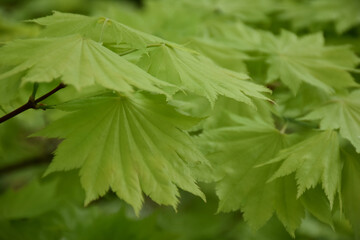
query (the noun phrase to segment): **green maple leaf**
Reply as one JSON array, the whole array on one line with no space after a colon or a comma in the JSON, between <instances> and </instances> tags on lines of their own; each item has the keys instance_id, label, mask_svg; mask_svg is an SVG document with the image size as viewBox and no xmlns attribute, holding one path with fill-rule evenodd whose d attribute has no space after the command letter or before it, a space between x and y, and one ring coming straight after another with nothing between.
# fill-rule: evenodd
<instances>
[{"instance_id":1,"label":"green maple leaf","mask_svg":"<svg viewBox=\"0 0 360 240\"><path fill-rule=\"evenodd\" d=\"M303 2L290 2L287 4L282 6L284 11L280 16L285 20L292 21L292 24L295 29L302 29L307 27L310 28L318 23L322 23L333 22L335 25L335 29L337 33L343 33L354 27L358 26L360 23L360 16L359 12L360 4L358 0L345 0L341 1L335 0L315 0L317 1Z\"/></svg>"},{"instance_id":2,"label":"green maple leaf","mask_svg":"<svg viewBox=\"0 0 360 240\"><path fill-rule=\"evenodd\" d=\"M143 200L142 191L158 203L176 207L179 195L178 187L204 198L203 194L197 186L190 165L194 166L207 163L206 159L194 146L190 137L182 129L189 128L200 120L181 115L165 103L160 97L137 94L127 97L114 94L108 94L64 104L61 108L74 111L63 118L52 123L38 134L42 136L64 138L55 153L55 157L46 173L80 168L81 183L86 193L85 204L103 195L111 188L122 199L133 206L137 214L141 208Z\"/></svg>"},{"instance_id":3,"label":"green maple leaf","mask_svg":"<svg viewBox=\"0 0 360 240\"><path fill-rule=\"evenodd\" d=\"M360 7L360 2L357 0L346 0L342 1L332 0L318 0L313 3L314 9L317 15L317 19L320 21L333 21L335 25L335 28L338 33L343 33L353 27L359 26L360 22L360 15L359 11Z\"/></svg>"},{"instance_id":4,"label":"green maple leaf","mask_svg":"<svg viewBox=\"0 0 360 240\"><path fill-rule=\"evenodd\" d=\"M316 109L306 116L301 119L305 120L320 120L320 125L321 129L340 129L340 135L348 140L355 146L356 150L360 153L360 90L356 90L351 92L348 96L339 96L335 97L330 101L323 106Z\"/></svg>"},{"instance_id":5,"label":"green maple leaf","mask_svg":"<svg viewBox=\"0 0 360 240\"><path fill-rule=\"evenodd\" d=\"M59 203L55 200L54 202L56 190L56 182L52 182L41 184L36 180L32 181L32 182L16 191L12 190L13 189L9 190L0 196L0 220L7 219L17 219L32 218L40 215L46 212L55 207Z\"/></svg>"},{"instance_id":6,"label":"green maple leaf","mask_svg":"<svg viewBox=\"0 0 360 240\"><path fill-rule=\"evenodd\" d=\"M245 103L252 104L250 97L268 99L260 92L269 92L269 89L251 82L247 81L248 76L219 67L209 59L191 50L175 44L161 44L155 47L147 53L140 59L139 65L141 66L152 75L195 94L206 97L213 105L218 95L223 95ZM178 90L170 87L168 91L173 93Z\"/></svg>"},{"instance_id":7,"label":"green maple leaf","mask_svg":"<svg viewBox=\"0 0 360 240\"><path fill-rule=\"evenodd\" d=\"M314 188L308 190L302 195L300 199L303 205L306 209L308 211L319 220L329 225L333 228L332 210L328 200L321 187L317 186L318 187Z\"/></svg>"},{"instance_id":8,"label":"green maple leaf","mask_svg":"<svg viewBox=\"0 0 360 240\"><path fill-rule=\"evenodd\" d=\"M1 87L0 90L0 105L5 104L3 105L8 104L10 103L18 97L21 84L21 78L23 75L23 73L19 73L7 78L0 80ZM10 70L10 68L5 68L5 71Z\"/></svg>"},{"instance_id":9,"label":"green maple leaf","mask_svg":"<svg viewBox=\"0 0 360 240\"><path fill-rule=\"evenodd\" d=\"M224 127L206 131L200 139L202 143L206 145L206 149L212 149L207 156L212 163L215 169L220 169L222 176L218 182L216 187L216 191L220 201L218 210L225 212L239 210L243 211L245 220L254 228L258 228L264 225L276 211L278 217L282 222L289 232L293 235L296 228L300 225L304 212L301 202L296 197L296 185L293 176L267 183L268 179L276 170L276 166L267 166L263 168L255 168L256 165L268 161L271 157L275 156L278 151L288 145L289 140L287 135L274 128L271 124L252 120L238 118L238 126Z\"/></svg>"},{"instance_id":10,"label":"green maple leaf","mask_svg":"<svg viewBox=\"0 0 360 240\"><path fill-rule=\"evenodd\" d=\"M298 198L304 193L306 189L314 188L320 181L332 207L336 191L338 191L340 186L341 164L339 153L339 141L337 131L328 130L327 131L321 132L288 148L281 150L277 156L265 164L275 163L283 161L279 168L270 179L270 181L290 174L296 171L296 178L298 186Z\"/></svg>"},{"instance_id":11,"label":"green maple leaf","mask_svg":"<svg viewBox=\"0 0 360 240\"><path fill-rule=\"evenodd\" d=\"M344 150L344 164L342 176L342 185L341 194L345 215L347 216L351 223L357 239L360 237L360 192L359 188L360 184L360 164L359 160L360 156L353 151L345 152Z\"/></svg>"},{"instance_id":12,"label":"green maple leaf","mask_svg":"<svg viewBox=\"0 0 360 240\"><path fill-rule=\"evenodd\" d=\"M193 38L190 42L190 47L210 58L212 60L218 65L231 70L241 72L246 72L246 66L243 60L250 59L250 58L247 54L232 46L226 43L222 43L221 41L215 41L209 38Z\"/></svg>"},{"instance_id":13,"label":"green maple leaf","mask_svg":"<svg viewBox=\"0 0 360 240\"><path fill-rule=\"evenodd\" d=\"M353 70L355 66L359 63L359 58L350 50L348 46L324 47L324 37L320 34L313 34L302 37L298 37L294 34L286 31L282 31L280 36L277 37L271 34L263 34L261 46L259 46L260 50L270 55L266 61L270 66L268 70L268 77L267 81L271 81L275 79L280 79L284 84L290 88L293 93L296 93L301 83L306 83L319 88L329 93L337 89L356 86L358 85L353 79L348 70Z\"/></svg>"},{"instance_id":14,"label":"green maple leaf","mask_svg":"<svg viewBox=\"0 0 360 240\"><path fill-rule=\"evenodd\" d=\"M135 48L141 48L146 47L147 44L163 42L162 39L146 33L134 29L111 19L103 17L90 17L76 14L56 12L56 10L53 15L36 19L30 21L46 26L46 29L42 31L41 36L50 37L55 37L76 34L81 34L96 41L99 41L105 43L117 43L115 44L125 43Z\"/></svg>"},{"instance_id":15,"label":"green maple leaf","mask_svg":"<svg viewBox=\"0 0 360 240\"><path fill-rule=\"evenodd\" d=\"M65 37L22 40L17 40L8 44L0 49L0 54L1 58L0 63L9 66L15 66L10 70L5 72L0 75L0 81L13 75L27 70L26 74L22 77L22 82L49 82L59 77L66 84L73 85L77 90L95 83L104 87L124 92L129 92L133 91L133 86L142 89L155 92L163 93L156 85L168 86L169 84L161 81L153 77L135 65L129 62L91 39L86 39L77 34Z\"/></svg>"}]
</instances>

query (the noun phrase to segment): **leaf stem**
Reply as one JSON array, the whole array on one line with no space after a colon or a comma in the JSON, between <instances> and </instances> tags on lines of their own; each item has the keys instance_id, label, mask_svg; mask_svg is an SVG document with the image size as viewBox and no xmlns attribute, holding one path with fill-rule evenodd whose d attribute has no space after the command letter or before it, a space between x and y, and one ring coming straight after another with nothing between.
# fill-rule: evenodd
<instances>
[{"instance_id":1,"label":"leaf stem","mask_svg":"<svg viewBox=\"0 0 360 240\"><path fill-rule=\"evenodd\" d=\"M131 49L129 50L124 52L120 54L119 55L119 56L123 56L137 51L140 49Z\"/></svg>"},{"instance_id":2,"label":"leaf stem","mask_svg":"<svg viewBox=\"0 0 360 240\"><path fill-rule=\"evenodd\" d=\"M35 99L39 84L38 83L34 83L33 88L33 90L31 96L32 99Z\"/></svg>"},{"instance_id":3,"label":"leaf stem","mask_svg":"<svg viewBox=\"0 0 360 240\"><path fill-rule=\"evenodd\" d=\"M288 125L287 121L282 127L280 131L281 134L285 134L286 130L288 126Z\"/></svg>"},{"instance_id":4,"label":"leaf stem","mask_svg":"<svg viewBox=\"0 0 360 240\"><path fill-rule=\"evenodd\" d=\"M39 103L55 93L61 89L66 87L66 85L62 83L61 82L58 86L42 96L37 99L34 98L33 94L30 96L28 102L11 112L7 114L0 118L0 123L2 123L12 118L25 111L29 109L39 109L39 104ZM41 106L40 108L43 109Z\"/></svg>"},{"instance_id":5,"label":"leaf stem","mask_svg":"<svg viewBox=\"0 0 360 240\"><path fill-rule=\"evenodd\" d=\"M0 105L0 110L6 114L7 114L6 110Z\"/></svg>"}]
</instances>

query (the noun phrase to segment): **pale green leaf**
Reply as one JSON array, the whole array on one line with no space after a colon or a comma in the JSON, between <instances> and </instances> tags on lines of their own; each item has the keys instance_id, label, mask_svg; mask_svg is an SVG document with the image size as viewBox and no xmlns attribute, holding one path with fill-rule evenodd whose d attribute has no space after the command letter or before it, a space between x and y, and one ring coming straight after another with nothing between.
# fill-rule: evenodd
<instances>
[{"instance_id":1,"label":"pale green leaf","mask_svg":"<svg viewBox=\"0 0 360 240\"><path fill-rule=\"evenodd\" d=\"M317 184L321 182L324 190L332 206L336 192L339 190L340 185L341 167L341 163L339 155L339 141L337 131L327 130L329 131L320 132L290 147L280 151L278 155L266 164L273 163L282 161L282 164L270 179L273 180L290 174L296 172L296 178L298 186L298 197L300 197L307 189L316 187Z\"/></svg>"},{"instance_id":2,"label":"pale green leaf","mask_svg":"<svg viewBox=\"0 0 360 240\"><path fill-rule=\"evenodd\" d=\"M66 84L72 85L78 89L95 84L95 83L104 87L124 92L129 92L133 91L133 86L142 89L154 92L163 93L156 85L166 86L170 85L151 76L135 65L129 62L91 39L86 39L78 35L74 35L65 37L22 40L17 40L1 48L0 53L1 58L0 63L16 67L0 75L0 80L6 78L23 71L28 70L22 79L22 82L49 82L59 77Z\"/></svg>"},{"instance_id":3,"label":"pale green leaf","mask_svg":"<svg viewBox=\"0 0 360 240\"><path fill-rule=\"evenodd\" d=\"M359 62L359 58L350 50L348 46L330 47L325 47L323 36L320 34L307 35L302 37L298 37L294 34L286 31L282 31L280 36L277 37L271 34L263 34L262 44L259 46L260 50L268 54L267 62L270 66L268 70L268 82L278 78L296 94L300 85L303 82L319 88L329 93L337 89L356 86L358 85L353 79L348 70L353 70Z\"/></svg>"},{"instance_id":4,"label":"pale green leaf","mask_svg":"<svg viewBox=\"0 0 360 240\"><path fill-rule=\"evenodd\" d=\"M254 121L259 121L268 123L271 125L273 122L272 111L272 107L270 102L265 101L257 99L254 99L253 102L256 108L254 108L244 103L236 101L230 98L220 97L211 112L210 116L205 119L203 126L204 129L208 129L215 128L231 126L237 126L242 118L246 118L250 119Z\"/></svg>"},{"instance_id":5,"label":"pale green leaf","mask_svg":"<svg viewBox=\"0 0 360 240\"><path fill-rule=\"evenodd\" d=\"M246 72L246 66L243 60L250 59L250 58L247 54L235 47L223 42L219 41L215 41L209 38L195 38L190 41L189 46L197 51L198 51L208 57L220 66L234 71L242 72Z\"/></svg>"},{"instance_id":6,"label":"pale green leaf","mask_svg":"<svg viewBox=\"0 0 360 240\"><path fill-rule=\"evenodd\" d=\"M46 29L42 31L41 36L51 37L55 37L76 34L81 34L84 36L103 43L125 43L135 48L141 48L146 47L147 44L164 42L164 40L149 34L137 30L120 23L114 20L104 17L92 17L69 13L63 13L55 11L53 15L36 19L30 21L46 26Z\"/></svg>"},{"instance_id":7,"label":"pale green leaf","mask_svg":"<svg viewBox=\"0 0 360 240\"><path fill-rule=\"evenodd\" d=\"M152 75L158 78L168 82L192 93L206 97L213 105L218 95L223 95L245 103L252 104L250 97L268 99L260 92L270 92L266 88L248 81L246 81L249 76L221 68L205 57L189 49L173 44L162 44L153 48L146 54L145 53L138 64ZM177 89L171 88L167 90L173 94Z\"/></svg>"},{"instance_id":8,"label":"pale green leaf","mask_svg":"<svg viewBox=\"0 0 360 240\"><path fill-rule=\"evenodd\" d=\"M282 179L278 180L277 187L274 191L275 191L275 207L277 215L279 219L283 224L288 232L289 232L294 239L295 236L295 230L300 226L301 222L305 215L304 209L300 202L296 197L296 184L293 176L287 176ZM265 205L269 203L264 202Z\"/></svg>"},{"instance_id":9,"label":"pale green leaf","mask_svg":"<svg viewBox=\"0 0 360 240\"><path fill-rule=\"evenodd\" d=\"M39 135L50 137L57 137L66 139L59 146L55 153L55 157L45 174L53 172L80 168L81 183L86 193L85 204L105 194L111 188L122 199L134 207L137 214L141 208L143 200L142 191L157 203L176 207L179 195L178 187L204 198L203 194L196 184L190 165L206 164L207 160L203 156L195 147L190 137L182 130L196 124L198 120L180 114L165 104L163 98L152 96L146 96L138 94L127 97L113 94L90 98L88 105L82 100L84 104L77 102L78 110L54 122L44 130L40 131ZM69 107L74 109L75 104Z\"/></svg>"},{"instance_id":10,"label":"pale green leaf","mask_svg":"<svg viewBox=\"0 0 360 240\"><path fill-rule=\"evenodd\" d=\"M355 147L358 153L360 153L360 90L354 90L349 95L341 96L337 96L323 106L315 109L311 113L301 119L306 120L320 120L320 125L321 129L340 129L340 135L345 138L349 140Z\"/></svg>"},{"instance_id":11,"label":"pale green leaf","mask_svg":"<svg viewBox=\"0 0 360 240\"><path fill-rule=\"evenodd\" d=\"M218 210L225 212L239 210L243 211L245 220L254 228L258 228L264 225L271 217L276 212L279 218L290 233L293 234L295 229L300 225L304 212L302 207L300 201L296 199L296 185L292 176L285 179L278 179L272 182L267 182L269 177L276 171L276 166L267 166L263 168L255 168L256 165L268 161L271 157L275 156L277 152L288 144L288 137L267 123L246 119L240 121L239 117L237 126L226 127L205 131L200 140L209 150L208 158L212 161L212 164L221 172L222 178L217 182L216 191L220 201Z\"/></svg>"}]
</instances>

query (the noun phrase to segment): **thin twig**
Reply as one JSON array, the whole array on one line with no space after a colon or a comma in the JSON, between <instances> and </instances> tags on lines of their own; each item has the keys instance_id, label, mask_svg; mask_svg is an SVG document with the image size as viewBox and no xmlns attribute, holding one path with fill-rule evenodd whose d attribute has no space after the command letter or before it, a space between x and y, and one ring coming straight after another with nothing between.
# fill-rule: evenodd
<instances>
[{"instance_id":1,"label":"thin twig","mask_svg":"<svg viewBox=\"0 0 360 240\"><path fill-rule=\"evenodd\" d=\"M28 102L11 112L7 114L0 118L0 123L2 123L12 118L25 111L29 109L38 109L39 107L39 103L55 93L66 86L65 84L61 83L58 86L49 92L42 96L37 99L34 99L31 95L28 101Z\"/></svg>"}]
</instances>

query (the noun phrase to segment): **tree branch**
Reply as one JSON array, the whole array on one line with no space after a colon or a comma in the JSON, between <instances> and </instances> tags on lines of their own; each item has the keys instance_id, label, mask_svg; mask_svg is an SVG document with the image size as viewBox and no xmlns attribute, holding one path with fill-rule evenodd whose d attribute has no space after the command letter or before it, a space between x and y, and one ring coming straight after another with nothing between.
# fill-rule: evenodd
<instances>
[{"instance_id":1,"label":"tree branch","mask_svg":"<svg viewBox=\"0 0 360 240\"><path fill-rule=\"evenodd\" d=\"M39 103L55 93L63 88L67 87L66 86L65 84L61 83L57 86L57 87L35 100L33 95L29 98L28 102L11 112L0 118L0 123L2 123L12 118L25 111L29 109L38 109L39 107Z\"/></svg>"}]
</instances>

